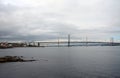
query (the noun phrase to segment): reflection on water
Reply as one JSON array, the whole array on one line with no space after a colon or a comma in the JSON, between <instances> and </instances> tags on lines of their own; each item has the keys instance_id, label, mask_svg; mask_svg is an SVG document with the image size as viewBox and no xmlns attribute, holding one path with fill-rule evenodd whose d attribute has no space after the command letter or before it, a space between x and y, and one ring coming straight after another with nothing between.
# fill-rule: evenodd
<instances>
[{"instance_id":1,"label":"reflection on water","mask_svg":"<svg viewBox=\"0 0 120 78\"><path fill-rule=\"evenodd\" d=\"M120 78L120 51L119 49L120 47L114 47L110 46L112 47L68 47L62 47L56 48L58 47L36 48L23 48L5 49L0 49L0 56L12 55L15 56L23 56L28 58L31 57L39 61L29 62L21 62L5 63L1 63L0 66L0 78Z\"/></svg>"}]
</instances>

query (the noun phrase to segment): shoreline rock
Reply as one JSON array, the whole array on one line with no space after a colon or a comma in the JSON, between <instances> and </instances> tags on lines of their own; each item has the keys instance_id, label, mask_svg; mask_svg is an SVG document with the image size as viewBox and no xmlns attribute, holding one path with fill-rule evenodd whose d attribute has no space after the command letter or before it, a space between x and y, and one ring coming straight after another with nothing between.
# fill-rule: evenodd
<instances>
[{"instance_id":1,"label":"shoreline rock","mask_svg":"<svg viewBox=\"0 0 120 78\"><path fill-rule=\"evenodd\" d=\"M31 59L29 60L23 59L23 56L3 56L5 57L0 57L0 63L11 62L30 62L35 61L37 60Z\"/></svg>"}]
</instances>

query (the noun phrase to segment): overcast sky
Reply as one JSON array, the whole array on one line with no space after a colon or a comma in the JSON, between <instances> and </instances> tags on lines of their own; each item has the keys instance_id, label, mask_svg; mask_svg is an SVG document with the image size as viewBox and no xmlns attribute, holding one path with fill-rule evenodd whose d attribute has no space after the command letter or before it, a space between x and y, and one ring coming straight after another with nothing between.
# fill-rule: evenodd
<instances>
[{"instance_id":1,"label":"overcast sky","mask_svg":"<svg viewBox=\"0 0 120 78\"><path fill-rule=\"evenodd\" d=\"M0 0L0 40L32 40L39 40L37 41L44 40L53 40L58 38L58 35L61 39L65 39L67 38L67 34L71 34L73 40L74 39L83 40L87 35L88 39L95 40L107 40L112 37L114 37L115 40L120 40L120 0Z\"/></svg>"}]
</instances>

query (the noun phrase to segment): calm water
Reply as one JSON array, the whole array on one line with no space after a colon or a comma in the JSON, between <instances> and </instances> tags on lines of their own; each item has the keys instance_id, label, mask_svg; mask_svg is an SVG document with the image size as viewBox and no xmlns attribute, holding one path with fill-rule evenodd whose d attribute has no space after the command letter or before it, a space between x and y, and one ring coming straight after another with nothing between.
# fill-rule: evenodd
<instances>
[{"instance_id":1,"label":"calm water","mask_svg":"<svg viewBox=\"0 0 120 78\"><path fill-rule=\"evenodd\" d=\"M120 78L120 47L114 47L110 46L112 47L69 47L71 48L65 47L59 47L61 48L54 47L36 48L22 48L4 49L0 49L0 56L12 55L17 56L23 56L27 58L31 58L32 57L39 61L29 62L21 62L5 63L1 63L0 66L0 78Z\"/></svg>"}]
</instances>

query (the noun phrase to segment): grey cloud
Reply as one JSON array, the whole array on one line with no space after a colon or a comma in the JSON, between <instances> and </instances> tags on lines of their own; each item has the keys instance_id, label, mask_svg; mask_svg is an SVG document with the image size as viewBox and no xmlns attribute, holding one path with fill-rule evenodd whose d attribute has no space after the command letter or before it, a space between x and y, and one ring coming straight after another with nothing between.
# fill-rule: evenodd
<instances>
[{"instance_id":1,"label":"grey cloud","mask_svg":"<svg viewBox=\"0 0 120 78\"><path fill-rule=\"evenodd\" d=\"M56 6L48 7L31 7L30 5L26 7L27 6L20 6L20 7L10 4L2 4L4 3L0 2L0 39L5 40L3 39L12 40L46 40L55 39L59 36L60 36L64 39L66 38L68 34L71 34L73 38L77 38L78 39L85 36L92 37L90 38L103 39L99 36L103 36L105 38L112 36L113 34L115 35L120 33L120 19L119 15L120 13L119 2L120 4L119 0L101 0L99 4L98 5L94 5L86 6L80 5L80 2L82 2L82 0L74 0L76 1L70 0L65 0L64 4L62 5L63 4L58 5L61 7ZM106 26L105 27L105 28L102 27Z\"/></svg>"},{"instance_id":2,"label":"grey cloud","mask_svg":"<svg viewBox=\"0 0 120 78\"><path fill-rule=\"evenodd\" d=\"M3 4L1 1L0 4L0 12L8 13L12 13L10 12L17 10L17 7L13 5L9 4Z\"/></svg>"}]
</instances>

